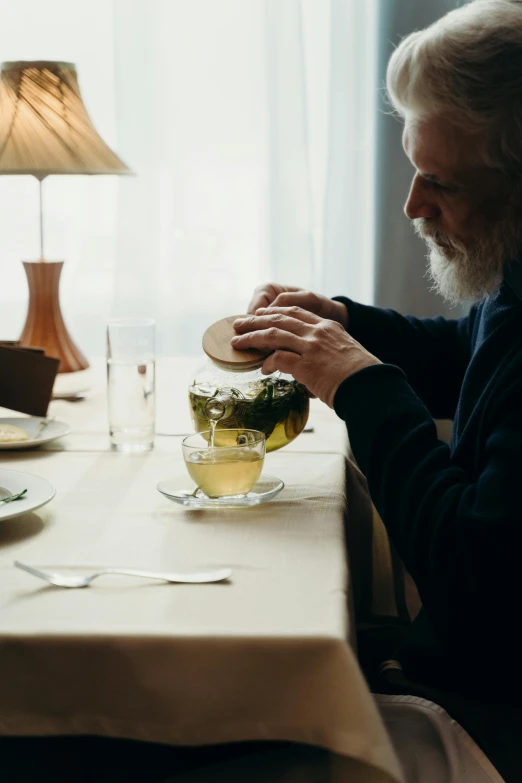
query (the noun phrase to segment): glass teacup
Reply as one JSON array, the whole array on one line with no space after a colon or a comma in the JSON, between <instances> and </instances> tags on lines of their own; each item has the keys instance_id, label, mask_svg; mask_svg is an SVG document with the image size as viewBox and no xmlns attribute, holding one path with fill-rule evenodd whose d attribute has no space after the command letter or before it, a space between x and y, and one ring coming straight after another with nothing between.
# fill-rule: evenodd
<instances>
[{"instance_id":1,"label":"glass teacup","mask_svg":"<svg viewBox=\"0 0 522 783\"><path fill-rule=\"evenodd\" d=\"M266 441L264 433L256 430L242 429L226 430L226 439L217 437L212 445L212 435L209 430L186 437L182 443L183 457L189 474L201 492L210 498L233 497L243 497L253 488L260 477L264 461Z\"/></svg>"}]
</instances>

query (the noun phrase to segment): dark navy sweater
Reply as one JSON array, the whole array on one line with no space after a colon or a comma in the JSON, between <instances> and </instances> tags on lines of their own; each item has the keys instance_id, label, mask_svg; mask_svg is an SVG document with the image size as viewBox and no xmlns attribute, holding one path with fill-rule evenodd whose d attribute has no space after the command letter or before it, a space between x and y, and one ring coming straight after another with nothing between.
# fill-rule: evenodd
<instances>
[{"instance_id":1,"label":"dark navy sweater","mask_svg":"<svg viewBox=\"0 0 522 783\"><path fill-rule=\"evenodd\" d=\"M522 264L511 265L499 292L473 308L468 316L459 320L407 318L393 311L365 306L340 297L349 310L349 333L383 362L356 373L343 382L335 395L335 411L346 423L354 457L367 478L371 497L396 547L417 586L423 606L398 654L406 675L420 683L465 693L477 692L494 698L520 695L522 687L512 685L520 679L520 610L522 594ZM433 418L455 419L452 447L439 440Z\"/></svg>"}]
</instances>

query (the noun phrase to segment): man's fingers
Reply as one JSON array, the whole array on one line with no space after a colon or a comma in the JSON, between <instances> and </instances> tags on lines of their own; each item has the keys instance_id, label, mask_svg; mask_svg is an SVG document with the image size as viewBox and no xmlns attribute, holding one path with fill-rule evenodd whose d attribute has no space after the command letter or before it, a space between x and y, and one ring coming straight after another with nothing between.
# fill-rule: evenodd
<instances>
[{"instance_id":1,"label":"man's fingers","mask_svg":"<svg viewBox=\"0 0 522 783\"><path fill-rule=\"evenodd\" d=\"M302 367L300 356L289 351L274 351L264 362L261 369L264 375L269 375L277 371L292 375L296 380L300 381L300 370ZM308 396L314 400L317 396L311 392L307 389Z\"/></svg>"},{"instance_id":2,"label":"man's fingers","mask_svg":"<svg viewBox=\"0 0 522 783\"><path fill-rule=\"evenodd\" d=\"M306 336L310 331L311 321L303 320L289 316L283 313L273 313L271 309L264 309L264 315L258 315L241 318L235 320L233 325L235 330L238 334L274 328L301 336Z\"/></svg>"},{"instance_id":3,"label":"man's fingers","mask_svg":"<svg viewBox=\"0 0 522 783\"><path fill-rule=\"evenodd\" d=\"M266 307L272 304L283 291L296 292L300 290L298 287L288 286L284 286L274 283L268 283L257 287L249 304L247 310L248 313L254 313L257 308L262 307Z\"/></svg>"},{"instance_id":4,"label":"man's fingers","mask_svg":"<svg viewBox=\"0 0 522 783\"><path fill-rule=\"evenodd\" d=\"M288 307L297 306L302 308L307 311L317 313L320 306L320 301L318 297L311 292L304 290L297 290L293 292L288 290L288 289L278 294L271 304L271 306L278 307Z\"/></svg>"},{"instance_id":5,"label":"man's fingers","mask_svg":"<svg viewBox=\"0 0 522 783\"><path fill-rule=\"evenodd\" d=\"M261 315L265 316L272 315L276 315L286 316L308 324L317 324L322 320L319 316L296 305L287 307L271 305L270 307L263 308L258 308L256 311L256 315Z\"/></svg>"},{"instance_id":6,"label":"man's fingers","mask_svg":"<svg viewBox=\"0 0 522 783\"><path fill-rule=\"evenodd\" d=\"M290 332L279 329L275 327L256 331L252 331L233 337L231 341L232 347L239 350L245 350L253 348L273 350L281 350L293 351L294 353L301 354L306 344L304 338Z\"/></svg>"},{"instance_id":7,"label":"man's fingers","mask_svg":"<svg viewBox=\"0 0 522 783\"><path fill-rule=\"evenodd\" d=\"M256 310L261 307L268 307L274 299L270 295L269 291L264 291L255 293L250 302L247 309L247 313L255 313Z\"/></svg>"},{"instance_id":8,"label":"man's fingers","mask_svg":"<svg viewBox=\"0 0 522 783\"><path fill-rule=\"evenodd\" d=\"M277 371L292 375L295 379L295 374L300 363L300 356L290 351L284 351L278 350L271 354L264 362L262 366L262 374L269 375Z\"/></svg>"}]
</instances>

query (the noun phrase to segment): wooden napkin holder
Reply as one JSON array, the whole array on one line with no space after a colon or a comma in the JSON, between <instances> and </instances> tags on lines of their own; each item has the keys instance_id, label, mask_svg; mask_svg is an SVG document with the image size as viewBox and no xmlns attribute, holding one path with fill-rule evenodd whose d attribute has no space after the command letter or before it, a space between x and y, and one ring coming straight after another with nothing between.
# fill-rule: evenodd
<instances>
[{"instance_id":1,"label":"wooden napkin holder","mask_svg":"<svg viewBox=\"0 0 522 783\"><path fill-rule=\"evenodd\" d=\"M46 357L44 349L22 347L19 343L11 341L0 341L0 406L23 413L36 416L46 416L60 362L59 358Z\"/></svg>"}]
</instances>

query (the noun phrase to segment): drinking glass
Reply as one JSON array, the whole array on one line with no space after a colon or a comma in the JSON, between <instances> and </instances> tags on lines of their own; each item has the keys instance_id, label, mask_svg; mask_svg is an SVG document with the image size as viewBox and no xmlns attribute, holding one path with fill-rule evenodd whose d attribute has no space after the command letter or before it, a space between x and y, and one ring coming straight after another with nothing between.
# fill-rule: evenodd
<instances>
[{"instance_id":1,"label":"drinking glass","mask_svg":"<svg viewBox=\"0 0 522 783\"><path fill-rule=\"evenodd\" d=\"M226 432L225 445L221 445L217 437L213 446L213 432L207 431L186 437L182 442L183 455L188 473L201 491L210 498L229 497L243 497L253 488L260 476L264 462L266 441L264 433L255 430L241 429L232 429L219 432L219 436Z\"/></svg>"},{"instance_id":2,"label":"drinking glass","mask_svg":"<svg viewBox=\"0 0 522 783\"><path fill-rule=\"evenodd\" d=\"M152 449L154 441L155 417L155 322L151 319L126 318L109 320L107 327L107 365L108 411L111 446L114 450L125 452L140 452Z\"/></svg>"}]
</instances>

